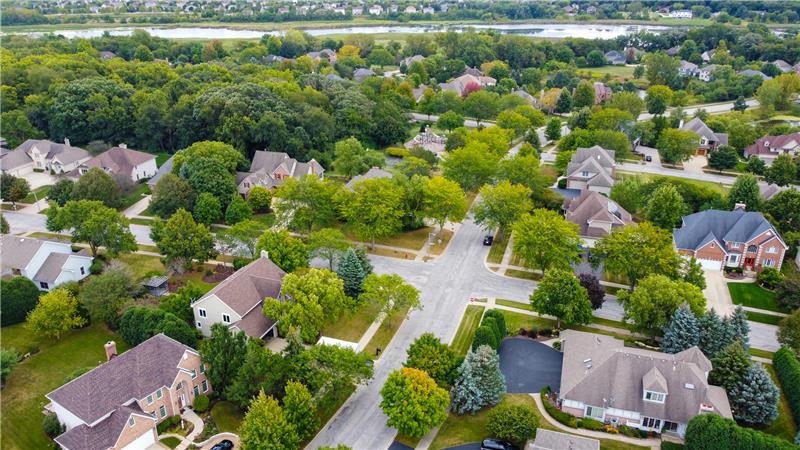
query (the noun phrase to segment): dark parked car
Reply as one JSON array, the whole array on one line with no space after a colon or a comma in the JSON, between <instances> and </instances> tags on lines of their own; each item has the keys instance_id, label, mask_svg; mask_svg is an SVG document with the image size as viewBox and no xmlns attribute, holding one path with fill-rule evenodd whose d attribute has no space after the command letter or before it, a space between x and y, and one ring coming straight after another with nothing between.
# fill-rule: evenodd
<instances>
[{"instance_id":1,"label":"dark parked car","mask_svg":"<svg viewBox=\"0 0 800 450\"><path fill-rule=\"evenodd\" d=\"M645 157L645 161L648 162L652 162L652 156L648 155L646 156Z\"/></svg>"},{"instance_id":2,"label":"dark parked car","mask_svg":"<svg viewBox=\"0 0 800 450\"><path fill-rule=\"evenodd\" d=\"M518 450L515 446L507 442L499 440L493 439L486 439L482 441L480 449L483 450Z\"/></svg>"},{"instance_id":3,"label":"dark parked car","mask_svg":"<svg viewBox=\"0 0 800 450\"><path fill-rule=\"evenodd\" d=\"M229 440L224 440L213 446L211 450L230 450L234 448L234 444Z\"/></svg>"},{"instance_id":4,"label":"dark parked car","mask_svg":"<svg viewBox=\"0 0 800 450\"><path fill-rule=\"evenodd\" d=\"M483 245L487 246L491 246L493 242L494 237L490 235L486 235L483 240Z\"/></svg>"}]
</instances>

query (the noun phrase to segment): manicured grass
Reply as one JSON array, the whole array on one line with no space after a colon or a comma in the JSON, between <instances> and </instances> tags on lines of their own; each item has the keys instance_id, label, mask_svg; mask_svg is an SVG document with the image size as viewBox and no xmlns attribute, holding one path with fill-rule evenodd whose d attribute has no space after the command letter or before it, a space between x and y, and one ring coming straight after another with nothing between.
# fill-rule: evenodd
<instances>
[{"instance_id":1,"label":"manicured grass","mask_svg":"<svg viewBox=\"0 0 800 450\"><path fill-rule=\"evenodd\" d=\"M405 319L408 312L408 308L405 308L396 312L385 319L363 351L369 355L375 357L377 349L385 350L386 348Z\"/></svg>"},{"instance_id":2,"label":"manicured grass","mask_svg":"<svg viewBox=\"0 0 800 450\"><path fill-rule=\"evenodd\" d=\"M769 291L761 287L754 283L728 283L728 288L734 304L772 311L783 312L789 312L781 309L775 298L774 292Z\"/></svg>"},{"instance_id":3,"label":"manicured grass","mask_svg":"<svg viewBox=\"0 0 800 450\"><path fill-rule=\"evenodd\" d=\"M244 414L234 403L226 401L218 401L213 407L211 411L211 415L220 432L228 432L237 433L243 419Z\"/></svg>"},{"instance_id":4,"label":"manicured grass","mask_svg":"<svg viewBox=\"0 0 800 450\"><path fill-rule=\"evenodd\" d=\"M536 281L541 280L543 276L539 273L524 271L516 269L507 269L505 274L511 277L532 280Z\"/></svg>"},{"instance_id":5,"label":"manicured grass","mask_svg":"<svg viewBox=\"0 0 800 450\"><path fill-rule=\"evenodd\" d=\"M374 304L367 304L358 311L350 314L346 313L336 322L325 326L322 331L322 335L333 338L357 343L377 317L379 310L378 306Z\"/></svg>"},{"instance_id":6,"label":"manicured grass","mask_svg":"<svg viewBox=\"0 0 800 450\"><path fill-rule=\"evenodd\" d=\"M156 154L156 163L157 167L161 167L172 155L166 152L159 152L157 153Z\"/></svg>"},{"instance_id":7,"label":"manicured grass","mask_svg":"<svg viewBox=\"0 0 800 450\"><path fill-rule=\"evenodd\" d=\"M508 244L508 233L498 233L495 237L487 257L487 262L490 263L499 264L501 263L506 249Z\"/></svg>"},{"instance_id":8,"label":"manicured grass","mask_svg":"<svg viewBox=\"0 0 800 450\"><path fill-rule=\"evenodd\" d=\"M257 214L253 215L252 220L256 221L263 225L265 228L270 228L274 225L275 219L274 214L268 213L266 214Z\"/></svg>"},{"instance_id":9,"label":"manicured grass","mask_svg":"<svg viewBox=\"0 0 800 450\"><path fill-rule=\"evenodd\" d=\"M745 311L748 320L756 322L768 324L773 325L777 325L784 318L779 316L749 311Z\"/></svg>"},{"instance_id":10,"label":"manicured grass","mask_svg":"<svg viewBox=\"0 0 800 450\"><path fill-rule=\"evenodd\" d=\"M160 442L168 447L173 449L177 447L181 442L181 440L175 437L166 437L168 438L161 439Z\"/></svg>"},{"instance_id":11,"label":"manicured grass","mask_svg":"<svg viewBox=\"0 0 800 450\"><path fill-rule=\"evenodd\" d=\"M500 310L506 321L507 328L510 335L515 335L521 328L530 329L535 327L539 329L546 328L554 328L557 323L553 320L504 310Z\"/></svg>"},{"instance_id":12,"label":"manicured grass","mask_svg":"<svg viewBox=\"0 0 800 450\"><path fill-rule=\"evenodd\" d=\"M71 242L71 235L53 233L47 232L32 232L29 236L34 238L55 240L60 241L67 242Z\"/></svg>"},{"instance_id":13,"label":"manicured grass","mask_svg":"<svg viewBox=\"0 0 800 450\"><path fill-rule=\"evenodd\" d=\"M447 247L453 235L452 231L445 229L440 232L436 231L437 235L434 237L433 242L429 247L429 253L435 255L440 255Z\"/></svg>"},{"instance_id":14,"label":"manicured grass","mask_svg":"<svg viewBox=\"0 0 800 450\"><path fill-rule=\"evenodd\" d=\"M516 308L521 310L534 311L530 303L525 303L512 300L500 299L495 299L495 303L499 305Z\"/></svg>"},{"instance_id":15,"label":"manicured grass","mask_svg":"<svg viewBox=\"0 0 800 450\"><path fill-rule=\"evenodd\" d=\"M418 438L410 437L398 433L395 438L395 441L408 447L412 448L416 448L422 438Z\"/></svg>"},{"instance_id":16,"label":"manicured grass","mask_svg":"<svg viewBox=\"0 0 800 450\"><path fill-rule=\"evenodd\" d=\"M402 259L415 259L416 255L412 253L408 252L389 249L377 247L371 248L367 246L365 250L371 254Z\"/></svg>"},{"instance_id":17,"label":"manicured grass","mask_svg":"<svg viewBox=\"0 0 800 450\"><path fill-rule=\"evenodd\" d=\"M484 311L484 307L477 305L468 305L455 336L450 346L457 353L461 355L466 355L472 343L475 331L479 325L482 316Z\"/></svg>"},{"instance_id":18,"label":"manicured grass","mask_svg":"<svg viewBox=\"0 0 800 450\"><path fill-rule=\"evenodd\" d=\"M140 280L144 278L148 273L153 272L165 273L166 269L161 262L159 257L155 256L145 255L133 253L119 254L115 259L117 259L126 264L133 272L135 279Z\"/></svg>"},{"instance_id":19,"label":"manicured grass","mask_svg":"<svg viewBox=\"0 0 800 450\"><path fill-rule=\"evenodd\" d=\"M400 233L396 235L378 239L375 240L375 244L398 247L414 250L421 250L428 238L430 233L434 233L438 231L435 227L423 227L415 230ZM369 244L372 243L360 240L353 230L346 224L340 224L339 226L348 239Z\"/></svg>"},{"instance_id":20,"label":"manicured grass","mask_svg":"<svg viewBox=\"0 0 800 450\"><path fill-rule=\"evenodd\" d=\"M0 440L0 448L11 450L35 450L51 448L52 443L42 431L42 407L48 403L44 395L62 385L67 377L78 369L96 366L105 361L105 353L103 345L110 340L115 340L119 352L127 350L127 346L121 338L100 325L94 325L67 333L58 341L34 337L20 325L0 329L4 348L8 342L13 342L13 347L35 344L40 347L40 351L21 363L15 368L2 392L1 404L3 413L0 422L2 429Z\"/></svg>"},{"instance_id":21,"label":"manicured grass","mask_svg":"<svg viewBox=\"0 0 800 450\"><path fill-rule=\"evenodd\" d=\"M593 316L591 323L604 325L617 328L624 329L629 329L629 325L623 322L604 318L595 316Z\"/></svg>"},{"instance_id":22,"label":"manicured grass","mask_svg":"<svg viewBox=\"0 0 800 450\"><path fill-rule=\"evenodd\" d=\"M763 365L769 373L775 383L779 388L781 396L778 406L778 416L774 422L767 427L758 428L764 432L776 436L788 441L793 442L797 429L797 425L794 420L788 401L784 394L783 390L772 365Z\"/></svg>"},{"instance_id":23,"label":"manicured grass","mask_svg":"<svg viewBox=\"0 0 800 450\"><path fill-rule=\"evenodd\" d=\"M724 196L729 191L729 187L719 183L710 182L691 179L680 177L664 175L658 175L643 173L637 173L618 171L616 177L618 180L626 176L637 176L645 182L653 181L660 178L679 183L684 183L693 185L702 188L708 188Z\"/></svg>"},{"instance_id":24,"label":"manicured grass","mask_svg":"<svg viewBox=\"0 0 800 450\"><path fill-rule=\"evenodd\" d=\"M150 193L149 187L146 183L142 183L137 185L135 189L129 194L123 198L121 206L119 207L119 211L123 211L142 199L144 195L146 195Z\"/></svg>"},{"instance_id":25,"label":"manicured grass","mask_svg":"<svg viewBox=\"0 0 800 450\"><path fill-rule=\"evenodd\" d=\"M51 185L46 185L33 190L25 197L17 203L32 204L36 202L36 197L39 200L45 199L52 187ZM34 197L34 191L37 194Z\"/></svg>"},{"instance_id":26,"label":"manicured grass","mask_svg":"<svg viewBox=\"0 0 800 450\"><path fill-rule=\"evenodd\" d=\"M143 225L144 226L150 226L154 224L155 219L147 219L134 217L128 219L131 224Z\"/></svg>"},{"instance_id":27,"label":"manicured grass","mask_svg":"<svg viewBox=\"0 0 800 450\"><path fill-rule=\"evenodd\" d=\"M160 255L160 252L157 246L151 245L142 244L138 244L138 250L141 251L146 251L150 252L159 253Z\"/></svg>"},{"instance_id":28,"label":"manicured grass","mask_svg":"<svg viewBox=\"0 0 800 450\"><path fill-rule=\"evenodd\" d=\"M774 353L765 350L757 349L751 347L748 351L751 355L768 359L771 361L773 359Z\"/></svg>"},{"instance_id":29,"label":"manicured grass","mask_svg":"<svg viewBox=\"0 0 800 450\"><path fill-rule=\"evenodd\" d=\"M579 69L579 72L589 72L592 77L602 78L605 74L609 74L613 77L619 77L633 79L634 67L614 65L583 69Z\"/></svg>"}]
</instances>

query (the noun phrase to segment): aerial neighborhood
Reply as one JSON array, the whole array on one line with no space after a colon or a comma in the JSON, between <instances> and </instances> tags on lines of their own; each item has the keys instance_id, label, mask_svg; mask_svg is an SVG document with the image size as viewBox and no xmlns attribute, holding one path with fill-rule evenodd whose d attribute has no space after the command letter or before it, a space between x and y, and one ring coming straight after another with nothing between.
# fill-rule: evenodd
<instances>
[{"instance_id":1,"label":"aerial neighborhood","mask_svg":"<svg viewBox=\"0 0 800 450\"><path fill-rule=\"evenodd\" d=\"M620 2L608 0L477 1L143 0L10 0L0 3L0 205L0 448L12 450L452 449L465 450L787 450L800 448L800 27L800 3L791 1Z\"/></svg>"}]
</instances>

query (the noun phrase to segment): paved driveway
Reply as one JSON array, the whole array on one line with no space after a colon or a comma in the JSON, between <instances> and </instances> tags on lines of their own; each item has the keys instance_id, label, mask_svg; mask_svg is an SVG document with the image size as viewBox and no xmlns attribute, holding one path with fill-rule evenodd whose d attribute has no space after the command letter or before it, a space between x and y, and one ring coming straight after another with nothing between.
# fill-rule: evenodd
<instances>
[{"instance_id":1,"label":"paved driveway","mask_svg":"<svg viewBox=\"0 0 800 450\"><path fill-rule=\"evenodd\" d=\"M503 341L499 349L500 357L500 368L506 379L508 393L537 393L545 386L549 385L556 392L560 387L560 381L563 355L559 352L544 344L525 338L511 338Z\"/></svg>"}]
</instances>

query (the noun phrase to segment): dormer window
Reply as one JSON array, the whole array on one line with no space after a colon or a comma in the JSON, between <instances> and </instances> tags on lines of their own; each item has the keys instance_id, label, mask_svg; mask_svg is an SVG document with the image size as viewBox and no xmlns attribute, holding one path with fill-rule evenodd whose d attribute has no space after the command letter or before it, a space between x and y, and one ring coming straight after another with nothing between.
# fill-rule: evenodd
<instances>
[{"instance_id":1,"label":"dormer window","mask_svg":"<svg viewBox=\"0 0 800 450\"><path fill-rule=\"evenodd\" d=\"M667 394L651 391L646 391L648 390L644 391L644 400L653 402L658 403L664 403L666 395Z\"/></svg>"},{"instance_id":2,"label":"dormer window","mask_svg":"<svg viewBox=\"0 0 800 450\"><path fill-rule=\"evenodd\" d=\"M587 177L589 176L589 172L587 171L582 171L580 176Z\"/></svg>"}]
</instances>

